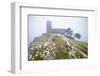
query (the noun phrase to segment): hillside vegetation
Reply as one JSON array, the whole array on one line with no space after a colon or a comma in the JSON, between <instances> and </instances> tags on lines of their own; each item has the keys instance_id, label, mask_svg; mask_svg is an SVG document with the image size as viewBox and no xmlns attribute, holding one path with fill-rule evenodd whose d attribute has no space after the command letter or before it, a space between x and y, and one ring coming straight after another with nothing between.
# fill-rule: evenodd
<instances>
[{"instance_id":1,"label":"hillside vegetation","mask_svg":"<svg viewBox=\"0 0 100 76\"><path fill-rule=\"evenodd\" d=\"M70 39L70 38L63 36L65 35L57 34L45 34L41 36L37 38L36 38L29 44L28 51L29 54L28 59L29 61L40 60L48 60L63 59L80 59L87 58L88 56L88 43L79 41L74 39Z\"/></svg>"}]
</instances>

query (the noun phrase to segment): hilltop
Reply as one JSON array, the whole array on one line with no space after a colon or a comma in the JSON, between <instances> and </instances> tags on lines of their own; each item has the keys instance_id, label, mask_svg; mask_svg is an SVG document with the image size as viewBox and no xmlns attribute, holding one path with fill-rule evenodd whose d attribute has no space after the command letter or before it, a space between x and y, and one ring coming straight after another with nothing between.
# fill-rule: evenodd
<instances>
[{"instance_id":1,"label":"hilltop","mask_svg":"<svg viewBox=\"0 0 100 76\"><path fill-rule=\"evenodd\" d=\"M41 36L36 38L29 44L28 48L28 52L29 54L28 59L29 61L38 60L48 60L63 59L80 59L87 58L88 56L88 44L89 43L80 41L73 39L72 39L60 34L53 34L47 33L49 34L44 34Z\"/></svg>"}]
</instances>

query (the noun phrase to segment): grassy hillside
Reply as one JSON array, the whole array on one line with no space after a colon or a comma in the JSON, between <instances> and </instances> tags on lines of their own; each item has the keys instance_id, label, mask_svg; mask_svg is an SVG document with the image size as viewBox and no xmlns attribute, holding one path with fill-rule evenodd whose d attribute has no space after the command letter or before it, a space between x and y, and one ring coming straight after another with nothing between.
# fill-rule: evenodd
<instances>
[{"instance_id":1,"label":"grassy hillside","mask_svg":"<svg viewBox=\"0 0 100 76\"><path fill-rule=\"evenodd\" d=\"M33 42L30 43L28 49L29 54L28 59L29 60L31 61L36 60L48 60L63 59L80 59L87 58L88 56L88 43L79 41L77 40L72 39L68 38L63 35L57 34L45 34L39 37L34 39Z\"/></svg>"}]
</instances>

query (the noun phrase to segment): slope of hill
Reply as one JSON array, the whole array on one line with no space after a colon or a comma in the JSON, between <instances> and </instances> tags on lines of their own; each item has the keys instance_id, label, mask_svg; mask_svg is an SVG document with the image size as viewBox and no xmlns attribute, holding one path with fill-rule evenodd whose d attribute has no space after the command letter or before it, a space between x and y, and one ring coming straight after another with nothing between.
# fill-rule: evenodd
<instances>
[{"instance_id":1,"label":"slope of hill","mask_svg":"<svg viewBox=\"0 0 100 76\"><path fill-rule=\"evenodd\" d=\"M38 60L48 60L63 59L80 59L87 58L88 56L88 43L79 41L74 39L70 39L70 38L63 36L65 35L57 34L45 34L39 37L34 39L33 42L30 43L28 49L29 54L28 59L29 61Z\"/></svg>"}]
</instances>

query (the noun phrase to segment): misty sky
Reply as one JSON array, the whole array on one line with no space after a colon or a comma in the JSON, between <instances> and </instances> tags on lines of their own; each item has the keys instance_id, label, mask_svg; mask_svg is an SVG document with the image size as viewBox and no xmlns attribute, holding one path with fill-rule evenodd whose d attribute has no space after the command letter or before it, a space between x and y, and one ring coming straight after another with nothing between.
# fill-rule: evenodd
<instances>
[{"instance_id":1,"label":"misty sky","mask_svg":"<svg viewBox=\"0 0 100 76\"><path fill-rule=\"evenodd\" d=\"M33 16L29 16L29 25L28 23L29 29L29 41L28 39L29 43L33 41L34 38L42 35L42 33L46 33L46 23L47 21L51 21L52 23L52 28L65 28L63 29L71 28L72 29L74 33L78 33L81 34L81 39L79 40L84 41L88 41L88 18L86 17L62 17L48 16L35 16L31 15Z\"/></svg>"}]
</instances>

